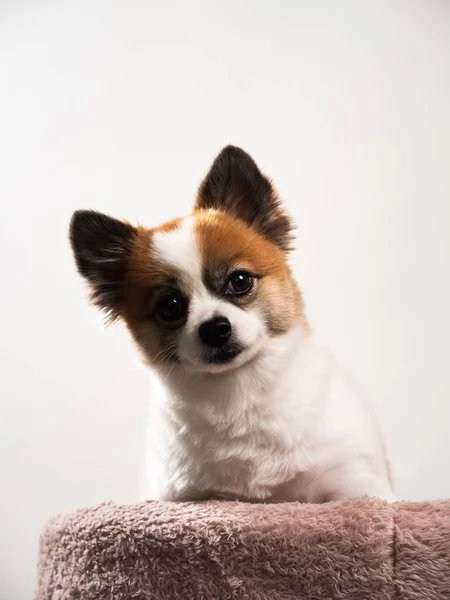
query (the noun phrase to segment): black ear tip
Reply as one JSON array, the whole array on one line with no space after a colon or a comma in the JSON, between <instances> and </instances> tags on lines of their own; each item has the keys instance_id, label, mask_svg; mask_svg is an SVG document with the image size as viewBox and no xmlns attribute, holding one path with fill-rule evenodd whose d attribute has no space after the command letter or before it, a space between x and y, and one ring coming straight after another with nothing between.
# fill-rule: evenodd
<instances>
[{"instance_id":1,"label":"black ear tip","mask_svg":"<svg viewBox=\"0 0 450 600\"><path fill-rule=\"evenodd\" d=\"M77 242L82 234L87 230L91 228L93 223L98 217L98 213L92 210L76 210L73 214L70 221L69 228L69 236L71 244L75 248Z\"/></svg>"},{"instance_id":2,"label":"black ear tip","mask_svg":"<svg viewBox=\"0 0 450 600\"><path fill-rule=\"evenodd\" d=\"M129 241L135 232L135 228L131 225L102 213L94 210L78 210L73 213L69 227L69 236L72 247L75 251L82 247L87 247L101 249L116 244L120 245Z\"/></svg>"},{"instance_id":3,"label":"black ear tip","mask_svg":"<svg viewBox=\"0 0 450 600\"><path fill-rule=\"evenodd\" d=\"M261 172L255 161L250 154L241 148L233 145L228 145L222 149L216 159L216 163L220 165L227 165L246 170L256 176L260 176Z\"/></svg>"},{"instance_id":4,"label":"black ear tip","mask_svg":"<svg viewBox=\"0 0 450 600\"><path fill-rule=\"evenodd\" d=\"M243 149L237 146L233 145L230 144L221 149L221 153L234 153L238 154L239 153L243 153L244 151Z\"/></svg>"},{"instance_id":5,"label":"black ear tip","mask_svg":"<svg viewBox=\"0 0 450 600\"><path fill-rule=\"evenodd\" d=\"M123 228L129 228L124 223L107 215L97 211L93 210L80 209L75 211L72 216L69 227L70 235L74 234L75 235L79 233L88 231L99 232L106 229Z\"/></svg>"},{"instance_id":6,"label":"black ear tip","mask_svg":"<svg viewBox=\"0 0 450 600\"><path fill-rule=\"evenodd\" d=\"M81 219L96 214L96 212L92 210L83 209L79 209L75 211L74 212L72 216L72 221L79 219Z\"/></svg>"},{"instance_id":7,"label":"black ear tip","mask_svg":"<svg viewBox=\"0 0 450 600\"><path fill-rule=\"evenodd\" d=\"M253 160L247 152L241 148L237 146L231 145L227 145L219 153L218 157L227 158L249 158Z\"/></svg>"},{"instance_id":8,"label":"black ear tip","mask_svg":"<svg viewBox=\"0 0 450 600\"><path fill-rule=\"evenodd\" d=\"M99 214L94 211L90 210L76 210L73 214L70 221L69 230L71 233L78 230L93 220Z\"/></svg>"}]
</instances>

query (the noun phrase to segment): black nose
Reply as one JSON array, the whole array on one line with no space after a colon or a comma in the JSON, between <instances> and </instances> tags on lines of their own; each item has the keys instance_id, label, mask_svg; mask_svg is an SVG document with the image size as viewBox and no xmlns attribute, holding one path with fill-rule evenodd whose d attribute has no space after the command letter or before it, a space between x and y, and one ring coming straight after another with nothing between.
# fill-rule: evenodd
<instances>
[{"instance_id":1,"label":"black nose","mask_svg":"<svg viewBox=\"0 0 450 600\"><path fill-rule=\"evenodd\" d=\"M230 321L226 317L218 316L220 317L215 317L203 323L199 328L199 334L200 338L205 345L218 348L223 346L229 339L232 330Z\"/></svg>"}]
</instances>

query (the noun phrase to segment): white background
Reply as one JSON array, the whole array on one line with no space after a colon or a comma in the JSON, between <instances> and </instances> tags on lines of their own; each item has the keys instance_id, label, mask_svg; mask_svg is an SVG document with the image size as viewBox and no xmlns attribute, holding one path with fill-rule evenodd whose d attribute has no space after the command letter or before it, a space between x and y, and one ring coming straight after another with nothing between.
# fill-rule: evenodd
<instances>
[{"instance_id":1,"label":"white background","mask_svg":"<svg viewBox=\"0 0 450 600\"><path fill-rule=\"evenodd\" d=\"M188 211L198 183L221 146L231 143L245 147L275 181L298 225L298 249L293 259L312 325L367 390L384 428L400 497L416 500L450 497L450 365L450 3L446 1L269 1L247 0L172 2L91 0L31 2L2 0L0 12L0 184L1 305L0 370L0 599L27 600L33 595L38 535L48 516L105 500L131 501L135 497L141 461L146 407L150 394L148 377L121 326L104 331L98 316L86 303L84 286L76 274L67 240L67 226L73 209L90 207L150 225Z\"/></svg>"}]
</instances>

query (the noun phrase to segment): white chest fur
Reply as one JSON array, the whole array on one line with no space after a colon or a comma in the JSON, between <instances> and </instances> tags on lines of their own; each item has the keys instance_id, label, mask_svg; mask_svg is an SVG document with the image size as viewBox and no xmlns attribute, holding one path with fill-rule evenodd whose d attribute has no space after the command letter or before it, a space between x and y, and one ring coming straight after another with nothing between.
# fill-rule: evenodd
<instances>
[{"instance_id":1,"label":"white chest fur","mask_svg":"<svg viewBox=\"0 0 450 600\"><path fill-rule=\"evenodd\" d=\"M374 495L393 500L386 473L383 445L374 421L353 383L340 369L329 352L317 346L313 338L305 338L298 330L274 341L262 354L240 369L220 374L191 374L173 369L169 376L157 382L151 403L148 438L145 497L153 499L185 500L218 497L266 501L296 500L313 502L365 495Z\"/></svg>"}]
</instances>

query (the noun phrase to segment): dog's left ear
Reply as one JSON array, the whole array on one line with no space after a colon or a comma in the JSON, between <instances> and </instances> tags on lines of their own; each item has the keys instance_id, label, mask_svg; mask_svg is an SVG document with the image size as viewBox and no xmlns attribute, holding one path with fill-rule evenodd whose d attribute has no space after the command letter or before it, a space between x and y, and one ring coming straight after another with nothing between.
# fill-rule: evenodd
<instances>
[{"instance_id":1,"label":"dog's left ear","mask_svg":"<svg viewBox=\"0 0 450 600\"><path fill-rule=\"evenodd\" d=\"M254 161L246 152L239 148L232 146L227 146L220 152L199 188L195 205L195 209L215 209L226 212L243 221L262 235L271 242L287 252L291 249L292 235L292 223L282 207L276 192L269 179L263 175Z\"/></svg>"},{"instance_id":2,"label":"dog's left ear","mask_svg":"<svg viewBox=\"0 0 450 600\"><path fill-rule=\"evenodd\" d=\"M120 317L124 300L125 279L126 269L133 241L137 233L136 229L131 225L92 210L78 210L72 215L69 234L72 248L79 273L83 276L89 285L93 304L105 313L110 322Z\"/></svg>"}]
</instances>

